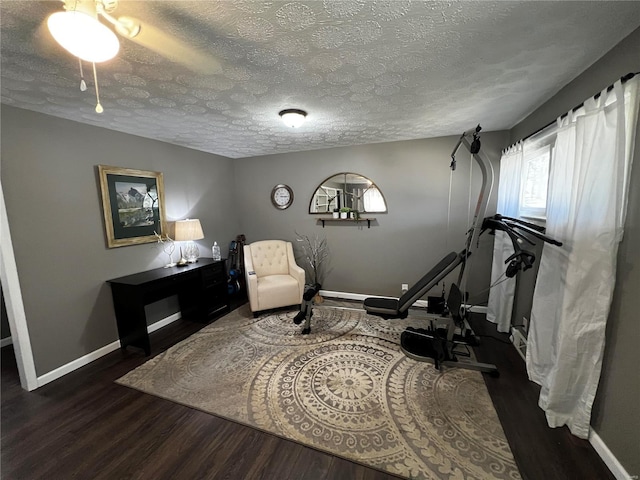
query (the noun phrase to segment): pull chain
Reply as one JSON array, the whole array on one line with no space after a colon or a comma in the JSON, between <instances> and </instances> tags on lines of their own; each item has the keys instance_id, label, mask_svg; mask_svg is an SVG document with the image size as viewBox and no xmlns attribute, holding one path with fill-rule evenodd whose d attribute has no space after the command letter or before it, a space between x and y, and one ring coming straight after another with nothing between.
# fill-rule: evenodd
<instances>
[{"instance_id":1,"label":"pull chain","mask_svg":"<svg viewBox=\"0 0 640 480\"><path fill-rule=\"evenodd\" d=\"M96 95L97 102L95 110L98 113L102 113L104 110L100 102L99 93L99 89L98 85L96 68L95 63L93 63L93 67L94 79Z\"/></svg>"},{"instance_id":2,"label":"pull chain","mask_svg":"<svg viewBox=\"0 0 640 480\"><path fill-rule=\"evenodd\" d=\"M85 91L87 90L86 81L85 83L84 77L82 64L82 60L79 58L78 57L79 62L80 74L81 81L80 82L80 91L84 92Z\"/></svg>"}]
</instances>

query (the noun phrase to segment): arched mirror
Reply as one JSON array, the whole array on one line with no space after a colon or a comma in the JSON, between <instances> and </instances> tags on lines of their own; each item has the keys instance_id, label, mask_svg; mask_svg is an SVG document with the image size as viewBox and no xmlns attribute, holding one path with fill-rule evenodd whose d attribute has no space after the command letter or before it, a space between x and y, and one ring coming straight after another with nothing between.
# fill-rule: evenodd
<instances>
[{"instance_id":1,"label":"arched mirror","mask_svg":"<svg viewBox=\"0 0 640 480\"><path fill-rule=\"evenodd\" d=\"M346 207L360 213L387 213L387 206L383 194L371 180L364 176L354 173L342 172L328 178L319 185L312 196L309 207L309 214L328 214Z\"/></svg>"}]
</instances>

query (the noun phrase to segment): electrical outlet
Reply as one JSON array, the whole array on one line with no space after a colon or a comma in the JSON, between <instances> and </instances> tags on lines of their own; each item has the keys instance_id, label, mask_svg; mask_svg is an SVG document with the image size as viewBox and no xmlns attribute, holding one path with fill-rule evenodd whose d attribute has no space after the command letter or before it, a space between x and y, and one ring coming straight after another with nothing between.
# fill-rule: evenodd
<instances>
[{"instance_id":1,"label":"electrical outlet","mask_svg":"<svg viewBox=\"0 0 640 480\"><path fill-rule=\"evenodd\" d=\"M401 285L401 289L403 292L408 291L408 284L404 283L402 284Z\"/></svg>"}]
</instances>

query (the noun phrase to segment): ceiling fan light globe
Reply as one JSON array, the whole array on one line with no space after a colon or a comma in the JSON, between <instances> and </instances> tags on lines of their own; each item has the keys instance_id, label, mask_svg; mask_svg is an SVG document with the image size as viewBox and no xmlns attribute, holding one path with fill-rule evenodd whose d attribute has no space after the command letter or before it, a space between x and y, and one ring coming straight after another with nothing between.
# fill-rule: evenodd
<instances>
[{"instance_id":1,"label":"ceiling fan light globe","mask_svg":"<svg viewBox=\"0 0 640 480\"><path fill-rule=\"evenodd\" d=\"M305 122L307 113L305 111L297 109L288 109L286 110L282 110L279 114L283 122L288 126L294 128L298 128Z\"/></svg>"},{"instance_id":2,"label":"ceiling fan light globe","mask_svg":"<svg viewBox=\"0 0 640 480\"><path fill-rule=\"evenodd\" d=\"M64 48L72 54L86 61L98 63L113 59L119 51L119 42L114 32L93 17L82 12L76 11L55 12L49 16L47 23L49 30L56 41Z\"/></svg>"}]
</instances>

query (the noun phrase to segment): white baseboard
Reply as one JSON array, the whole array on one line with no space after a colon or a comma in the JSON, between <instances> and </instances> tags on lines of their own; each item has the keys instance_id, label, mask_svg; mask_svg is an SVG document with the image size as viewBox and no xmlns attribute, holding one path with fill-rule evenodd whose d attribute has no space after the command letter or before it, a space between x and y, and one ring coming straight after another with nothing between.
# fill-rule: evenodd
<instances>
[{"instance_id":1,"label":"white baseboard","mask_svg":"<svg viewBox=\"0 0 640 480\"><path fill-rule=\"evenodd\" d=\"M637 478L637 476L632 477L621 464L599 436L593 429L590 429L589 437L589 441L595 450L610 470L617 480L630 480L633 478Z\"/></svg>"},{"instance_id":2,"label":"white baseboard","mask_svg":"<svg viewBox=\"0 0 640 480\"><path fill-rule=\"evenodd\" d=\"M0 339L0 348L2 348L6 346L14 344L11 336L8 337Z\"/></svg>"},{"instance_id":3,"label":"white baseboard","mask_svg":"<svg viewBox=\"0 0 640 480\"><path fill-rule=\"evenodd\" d=\"M339 298L343 299L363 301L367 298L371 296L369 295L359 294L353 293L334 291L320 290L320 295L327 297L335 298Z\"/></svg>"},{"instance_id":4,"label":"white baseboard","mask_svg":"<svg viewBox=\"0 0 640 480\"><path fill-rule=\"evenodd\" d=\"M38 387L45 385L94 361L120 348L120 341L115 341L90 353L68 363L37 378ZM151 333L181 318L181 313L177 312L148 326L148 333Z\"/></svg>"},{"instance_id":5,"label":"white baseboard","mask_svg":"<svg viewBox=\"0 0 640 480\"><path fill-rule=\"evenodd\" d=\"M320 290L320 294L327 297L344 299L351 300L364 301L365 299L377 295L369 295L345 292L322 290ZM479 313L486 313L488 307L484 306L471 306L469 309L470 312ZM417 300L412 306L417 307L425 308L428 306L428 302L425 300Z\"/></svg>"},{"instance_id":6,"label":"white baseboard","mask_svg":"<svg viewBox=\"0 0 640 480\"><path fill-rule=\"evenodd\" d=\"M526 362L526 352L527 340L521 331L517 328L512 326L511 329L511 333L510 338L513 344L521 358Z\"/></svg>"},{"instance_id":7,"label":"white baseboard","mask_svg":"<svg viewBox=\"0 0 640 480\"><path fill-rule=\"evenodd\" d=\"M181 317L181 312L177 312L148 326L148 333L151 333L180 319Z\"/></svg>"},{"instance_id":8,"label":"white baseboard","mask_svg":"<svg viewBox=\"0 0 640 480\"><path fill-rule=\"evenodd\" d=\"M53 370L37 378L38 387L45 385L92 362L105 355L120 348L120 341L115 341L97 350Z\"/></svg>"}]
</instances>

